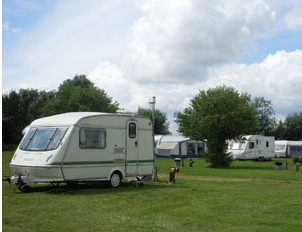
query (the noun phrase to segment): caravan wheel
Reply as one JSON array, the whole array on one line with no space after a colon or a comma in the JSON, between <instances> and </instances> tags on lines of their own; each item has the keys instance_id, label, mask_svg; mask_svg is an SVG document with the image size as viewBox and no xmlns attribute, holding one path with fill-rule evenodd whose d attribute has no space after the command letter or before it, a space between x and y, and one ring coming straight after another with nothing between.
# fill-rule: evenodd
<instances>
[{"instance_id":1,"label":"caravan wheel","mask_svg":"<svg viewBox=\"0 0 302 232\"><path fill-rule=\"evenodd\" d=\"M109 181L111 187L118 187L120 184L122 179L120 173L116 172L115 172L111 175L110 179L110 183Z\"/></svg>"},{"instance_id":2,"label":"caravan wheel","mask_svg":"<svg viewBox=\"0 0 302 232\"><path fill-rule=\"evenodd\" d=\"M21 185L23 186L18 186L18 190L23 193L29 193L31 191L31 187L28 185Z\"/></svg>"}]
</instances>

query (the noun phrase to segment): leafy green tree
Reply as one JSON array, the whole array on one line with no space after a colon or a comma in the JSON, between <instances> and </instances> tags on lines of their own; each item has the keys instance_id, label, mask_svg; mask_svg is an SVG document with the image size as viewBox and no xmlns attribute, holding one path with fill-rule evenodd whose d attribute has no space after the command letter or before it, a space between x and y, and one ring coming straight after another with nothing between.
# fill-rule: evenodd
<instances>
[{"instance_id":1,"label":"leafy green tree","mask_svg":"<svg viewBox=\"0 0 302 232\"><path fill-rule=\"evenodd\" d=\"M255 97L251 102L252 107L257 111L257 117L258 123L256 127L255 128L255 134L268 136L273 134L274 126L275 128L276 121L275 116L274 118L275 113L273 109L271 101L267 100L262 97Z\"/></svg>"},{"instance_id":2,"label":"leafy green tree","mask_svg":"<svg viewBox=\"0 0 302 232\"><path fill-rule=\"evenodd\" d=\"M28 125L35 119L42 116L41 110L47 99L50 99L54 97L53 92L49 92L36 90L32 89L21 89L17 92L13 90L7 94L2 95L2 127L3 125L2 131L5 143L11 143L9 144L17 143L21 140L22 136L22 130Z\"/></svg>"},{"instance_id":3,"label":"leafy green tree","mask_svg":"<svg viewBox=\"0 0 302 232\"><path fill-rule=\"evenodd\" d=\"M87 79L85 75L77 75L72 79L65 80L59 87L55 99L50 99L47 103L43 108L43 115L50 115L68 112L90 111L97 112L117 112L119 104L116 102L112 102L112 98L108 97L105 91L94 86L94 85L91 81Z\"/></svg>"},{"instance_id":4,"label":"leafy green tree","mask_svg":"<svg viewBox=\"0 0 302 232\"><path fill-rule=\"evenodd\" d=\"M35 119L47 116L66 112L81 111L112 112L116 112L118 108L118 103L112 101L111 97L108 97L105 91L94 86L94 84L83 75L76 76L72 79L65 80L59 87L58 91L49 91L49 92L30 89L22 89L18 91L12 90L10 93L2 95L2 127L3 125L2 134L4 139L4 143L7 144L19 143L22 137L22 130Z\"/></svg>"},{"instance_id":5,"label":"leafy green tree","mask_svg":"<svg viewBox=\"0 0 302 232\"><path fill-rule=\"evenodd\" d=\"M166 114L162 112L159 110L155 110L154 114L155 118L155 124L154 133L157 135L166 135L170 134L169 127L169 122L168 122ZM139 107L137 112L134 114L137 116L142 116L150 118L151 122L152 120L152 113L150 109L141 108Z\"/></svg>"},{"instance_id":6,"label":"leafy green tree","mask_svg":"<svg viewBox=\"0 0 302 232\"><path fill-rule=\"evenodd\" d=\"M273 136L274 136L276 140L285 140L286 133L286 129L284 124L280 119L275 125L274 129L273 130Z\"/></svg>"},{"instance_id":7,"label":"leafy green tree","mask_svg":"<svg viewBox=\"0 0 302 232\"><path fill-rule=\"evenodd\" d=\"M284 138L287 140L302 140L302 112L298 113L296 113L287 116L284 122L285 132Z\"/></svg>"},{"instance_id":8,"label":"leafy green tree","mask_svg":"<svg viewBox=\"0 0 302 232\"><path fill-rule=\"evenodd\" d=\"M175 120L179 127L179 131L185 136L195 140L203 140L206 142L208 149L208 154L206 154L207 161L210 162L212 167L227 167L231 164L232 159L226 151L227 147L227 140L239 138L243 135L252 133L257 123L256 116L257 112L251 107L246 94L239 94L234 88L223 86L205 91L200 91L198 95L191 99L190 106L185 108L183 112L176 112L175 116L177 120Z\"/></svg>"}]
</instances>

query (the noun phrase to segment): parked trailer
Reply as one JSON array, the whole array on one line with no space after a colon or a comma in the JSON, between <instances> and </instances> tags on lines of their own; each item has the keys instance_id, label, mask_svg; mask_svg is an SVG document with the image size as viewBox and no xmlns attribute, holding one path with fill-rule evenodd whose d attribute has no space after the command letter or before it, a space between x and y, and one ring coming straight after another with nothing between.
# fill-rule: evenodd
<instances>
[{"instance_id":1,"label":"parked trailer","mask_svg":"<svg viewBox=\"0 0 302 232\"><path fill-rule=\"evenodd\" d=\"M275 138L273 137L268 136L252 135L242 136L242 140L238 141L229 141L228 148L228 153L229 151L234 159L245 160L267 159L273 158L275 155L274 151L275 147Z\"/></svg>"},{"instance_id":2,"label":"parked trailer","mask_svg":"<svg viewBox=\"0 0 302 232\"><path fill-rule=\"evenodd\" d=\"M302 157L302 141L292 141L282 140L279 140L275 141L275 153L276 157Z\"/></svg>"},{"instance_id":3,"label":"parked trailer","mask_svg":"<svg viewBox=\"0 0 302 232\"><path fill-rule=\"evenodd\" d=\"M197 141L186 138L181 136L177 136L165 135L163 136L157 136L155 137L156 145L155 152L157 156L157 157L166 158L201 158L203 153L206 149L205 143L201 141Z\"/></svg>"},{"instance_id":4,"label":"parked trailer","mask_svg":"<svg viewBox=\"0 0 302 232\"><path fill-rule=\"evenodd\" d=\"M13 157L10 164L10 169L13 174L9 179L10 183L19 185L19 187L27 183L49 183L91 181L108 181L112 187L118 187L123 178L132 179L152 176L154 165L154 152L153 145L152 124L150 120L146 118L136 117L128 115L86 112L78 112L74 113L65 113L35 120L31 124Z\"/></svg>"}]
</instances>

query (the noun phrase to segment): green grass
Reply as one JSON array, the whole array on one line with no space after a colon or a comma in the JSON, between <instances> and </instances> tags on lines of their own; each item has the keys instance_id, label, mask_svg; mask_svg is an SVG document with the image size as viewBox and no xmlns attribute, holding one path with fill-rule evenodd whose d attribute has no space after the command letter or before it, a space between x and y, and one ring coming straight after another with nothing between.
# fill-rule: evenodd
<instances>
[{"instance_id":1,"label":"green grass","mask_svg":"<svg viewBox=\"0 0 302 232\"><path fill-rule=\"evenodd\" d=\"M10 186L7 182L2 182L2 225L3 231L275 231L302 231L302 166L299 172L295 172L295 167L291 160L288 160L289 170L275 171L274 161L268 162L235 161L229 169L216 169L208 168L204 160L195 160L194 167L190 168L186 159L184 167L180 167L180 172L176 174L176 184L156 184L152 183L136 188L135 184L124 182L120 188L116 189L107 188L102 184L82 184L72 188L61 185L65 191L51 191L55 189L51 185L31 184L33 191L27 194L19 193L16 186ZM174 161L170 159L157 159L160 180L169 180L169 168L174 166ZM3 176L9 175L9 161L13 152L3 152L2 162Z\"/></svg>"}]
</instances>

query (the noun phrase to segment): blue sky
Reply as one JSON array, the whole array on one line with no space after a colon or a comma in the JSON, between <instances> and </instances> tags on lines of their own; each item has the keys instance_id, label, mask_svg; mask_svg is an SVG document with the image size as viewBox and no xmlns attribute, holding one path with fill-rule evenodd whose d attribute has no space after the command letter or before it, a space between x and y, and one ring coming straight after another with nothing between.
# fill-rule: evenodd
<instances>
[{"instance_id":1,"label":"blue sky","mask_svg":"<svg viewBox=\"0 0 302 232\"><path fill-rule=\"evenodd\" d=\"M37 1L23 0L2 0L2 91L7 92L13 89L30 88L51 90L56 89L65 80L77 74L86 74L98 87L103 89L125 109L135 111L139 106L147 108L150 97L157 96L157 107L168 114L172 131L176 133L176 127L173 121L173 113L188 106L190 100L199 90L224 84L235 88L240 92L249 92L253 97L262 96L272 101L278 118L284 118L287 114L302 111L302 1L260 0L251 1L233 0L166 0L129 1L115 0L111 1L99 0L54 0L50 1L44 0Z\"/></svg>"}]
</instances>

